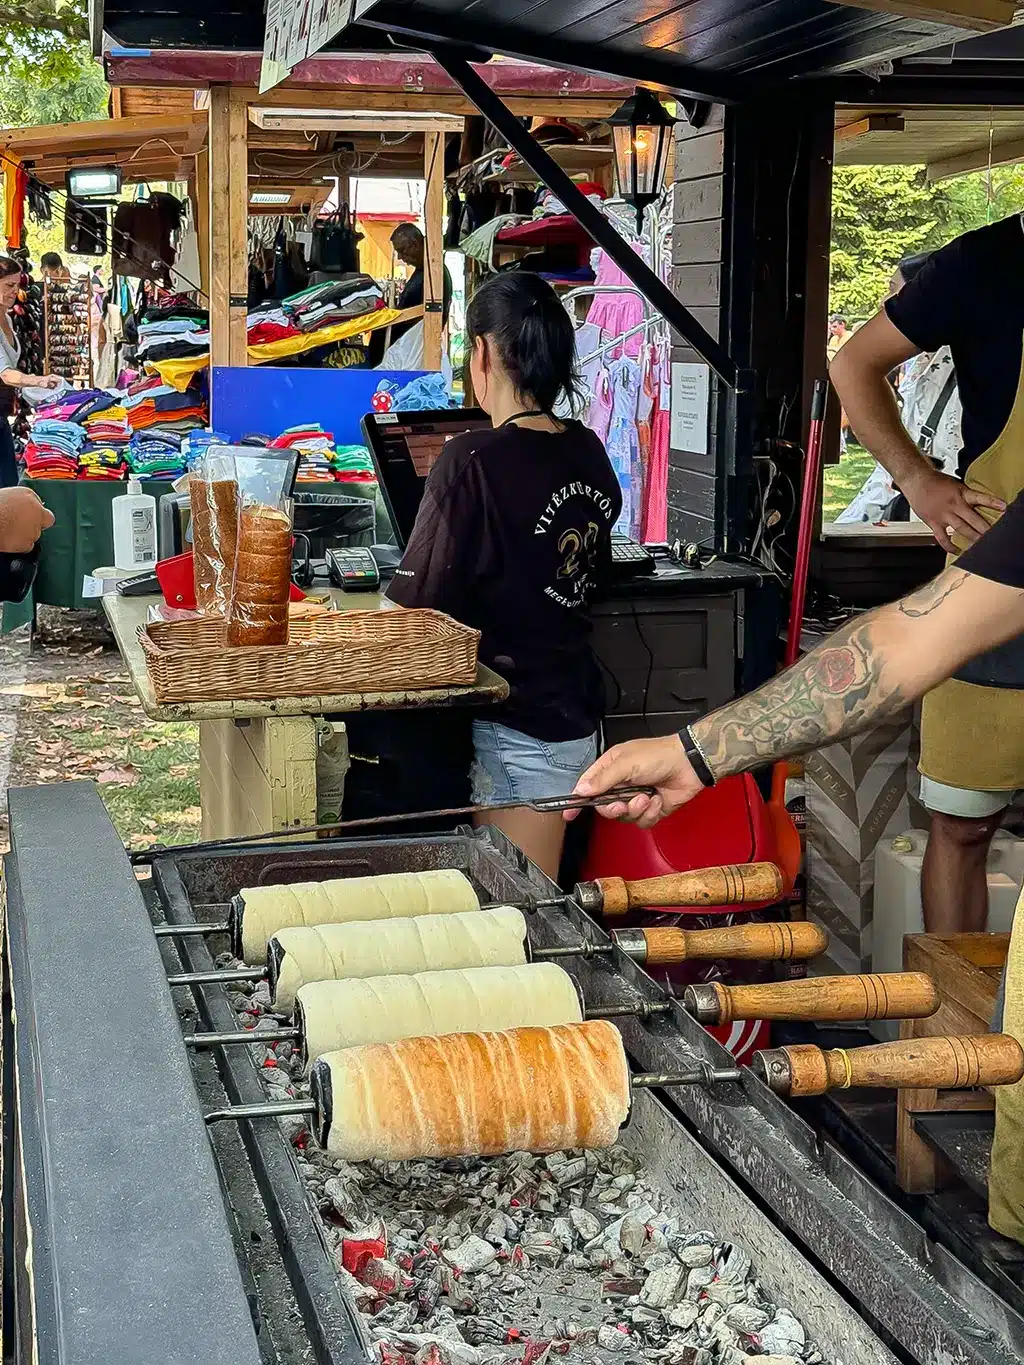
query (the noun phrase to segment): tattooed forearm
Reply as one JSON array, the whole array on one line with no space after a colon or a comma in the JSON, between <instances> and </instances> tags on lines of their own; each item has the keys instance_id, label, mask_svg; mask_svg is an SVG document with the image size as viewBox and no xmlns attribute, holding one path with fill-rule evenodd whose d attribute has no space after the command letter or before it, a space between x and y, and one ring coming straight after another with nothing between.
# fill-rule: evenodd
<instances>
[{"instance_id":1,"label":"tattooed forearm","mask_svg":"<svg viewBox=\"0 0 1024 1365\"><path fill-rule=\"evenodd\" d=\"M912 619L916 619L930 614L967 581L969 575L964 570L950 569L939 577L897 603L897 610L903 615Z\"/></svg>"},{"instance_id":2,"label":"tattooed forearm","mask_svg":"<svg viewBox=\"0 0 1024 1365\"><path fill-rule=\"evenodd\" d=\"M895 682L887 680L885 662L873 636L877 621L873 614L849 623L784 673L755 692L730 703L690 727L716 779L753 768L760 763L787 758L865 729L903 708L910 700Z\"/></svg>"}]
</instances>

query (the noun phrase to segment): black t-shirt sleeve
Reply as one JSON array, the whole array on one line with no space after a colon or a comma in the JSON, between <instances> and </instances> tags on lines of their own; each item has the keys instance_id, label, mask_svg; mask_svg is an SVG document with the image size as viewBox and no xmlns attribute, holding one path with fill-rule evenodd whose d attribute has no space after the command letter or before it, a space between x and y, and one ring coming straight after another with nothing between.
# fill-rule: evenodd
<instances>
[{"instance_id":1,"label":"black t-shirt sleeve","mask_svg":"<svg viewBox=\"0 0 1024 1365\"><path fill-rule=\"evenodd\" d=\"M957 559L956 566L980 577L1016 588L1024 588L1024 492L1017 497L991 529Z\"/></svg>"},{"instance_id":2,"label":"black t-shirt sleeve","mask_svg":"<svg viewBox=\"0 0 1024 1365\"><path fill-rule=\"evenodd\" d=\"M887 317L905 337L921 350L930 352L957 341L970 310L971 285L969 260L962 239L957 239L931 256L916 276L884 304Z\"/></svg>"},{"instance_id":3,"label":"black t-shirt sleeve","mask_svg":"<svg viewBox=\"0 0 1024 1365\"><path fill-rule=\"evenodd\" d=\"M482 568L483 552L480 530L484 517L478 468L472 456L449 447L439 458L430 473L406 552L386 593L389 599L405 607L433 607L461 620L473 580Z\"/></svg>"}]
</instances>

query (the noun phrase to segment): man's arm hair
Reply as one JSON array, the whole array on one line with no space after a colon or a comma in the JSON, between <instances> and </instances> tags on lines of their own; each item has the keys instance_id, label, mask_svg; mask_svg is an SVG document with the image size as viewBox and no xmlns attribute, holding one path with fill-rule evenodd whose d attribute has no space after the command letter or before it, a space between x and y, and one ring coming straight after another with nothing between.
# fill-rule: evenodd
<instances>
[{"instance_id":1,"label":"man's arm hair","mask_svg":"<svg viewBox=\"0 0 1024 1365\"><path fill-rule=\"evenodd\" d=\"M1024 590L997 583L954 567L904 599L852 620L789 669L757 690L730 703L690 726L714 776L719 778L804 753L880 723L956 672L966 661L1024 632Z\"/></svg>"}]
</instances>

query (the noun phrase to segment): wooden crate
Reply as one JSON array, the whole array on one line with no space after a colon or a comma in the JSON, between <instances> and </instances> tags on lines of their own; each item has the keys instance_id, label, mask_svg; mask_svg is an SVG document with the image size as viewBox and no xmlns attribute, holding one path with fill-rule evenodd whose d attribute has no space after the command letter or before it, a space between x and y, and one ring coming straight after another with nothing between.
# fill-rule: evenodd
<instances>
[{"instance_id":1,"label":"wooden crate","mask_svg":"<svg viewBox=\"0 0 1024 1365\"><path fill-rule=\"evenodd\" d=\"M901 1038L918 1038L945 1035L976 1035L990 1032L1000 977L1008 953L1009 935L980 933L953 935L908 935L904 941L904 969L925 972L934 979L942 1004L932 1017L904 1021L901 1026ZM899 1183L904 1190L917 1193L932 1193L946 1174L944 1162L914 1129L914 1115L924 1112L964 1110L992 1110L995 1101L987 1091L944 1091L919 1089L898 1091L897 1158Z\"/></svg>"}]
</instances>

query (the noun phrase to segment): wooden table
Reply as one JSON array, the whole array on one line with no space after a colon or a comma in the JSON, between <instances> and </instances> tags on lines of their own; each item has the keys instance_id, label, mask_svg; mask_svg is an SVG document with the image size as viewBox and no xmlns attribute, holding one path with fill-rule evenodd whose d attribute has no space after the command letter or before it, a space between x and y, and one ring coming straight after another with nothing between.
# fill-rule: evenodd
<instances>
[{"instance_id":1,"label":"wooden table","mask_svg":"<svg viewBox=\"0 0 1024 1365\"><path fill-rule=\"evenodd\" d=\"M941 1001L939 1009L932 1017L903 1021L899 1037L903 1039L986 1034L990 1032L999 982L1008 951L1009 934L976 933L952 935L907 935L904 941L904 970L928 973L935 983ZM900 1187L909 1192L932 1193L946 1171L943 1161L915 1129L916 1114L964 1110L986 1111L994 1109L993 1095L984 1090L902 1090L898 1091L897 1138L897 1162Z\"/></svg>"},{"instance_id":2,"label":"wooden table","mask_svg":"<svg viewBox=\"0 0 1024 1365\"><path fill-rule=\"evenodd\" d=\"M259 701L157 703L137 634L159 597L130 598L113 594L104 596L103 605L133 685L149 718L200 724L200 780L203 838L220 838L309 825L317 822L317 761L322 739L332 732L324 717L342 718L361 711L432 710L494 705L508 697L508 683L481 664L473 686L323 695ZM331 595L340 610L389 610L378 593L343 593L335 588Z\"/></svg>"}]
</instances>

